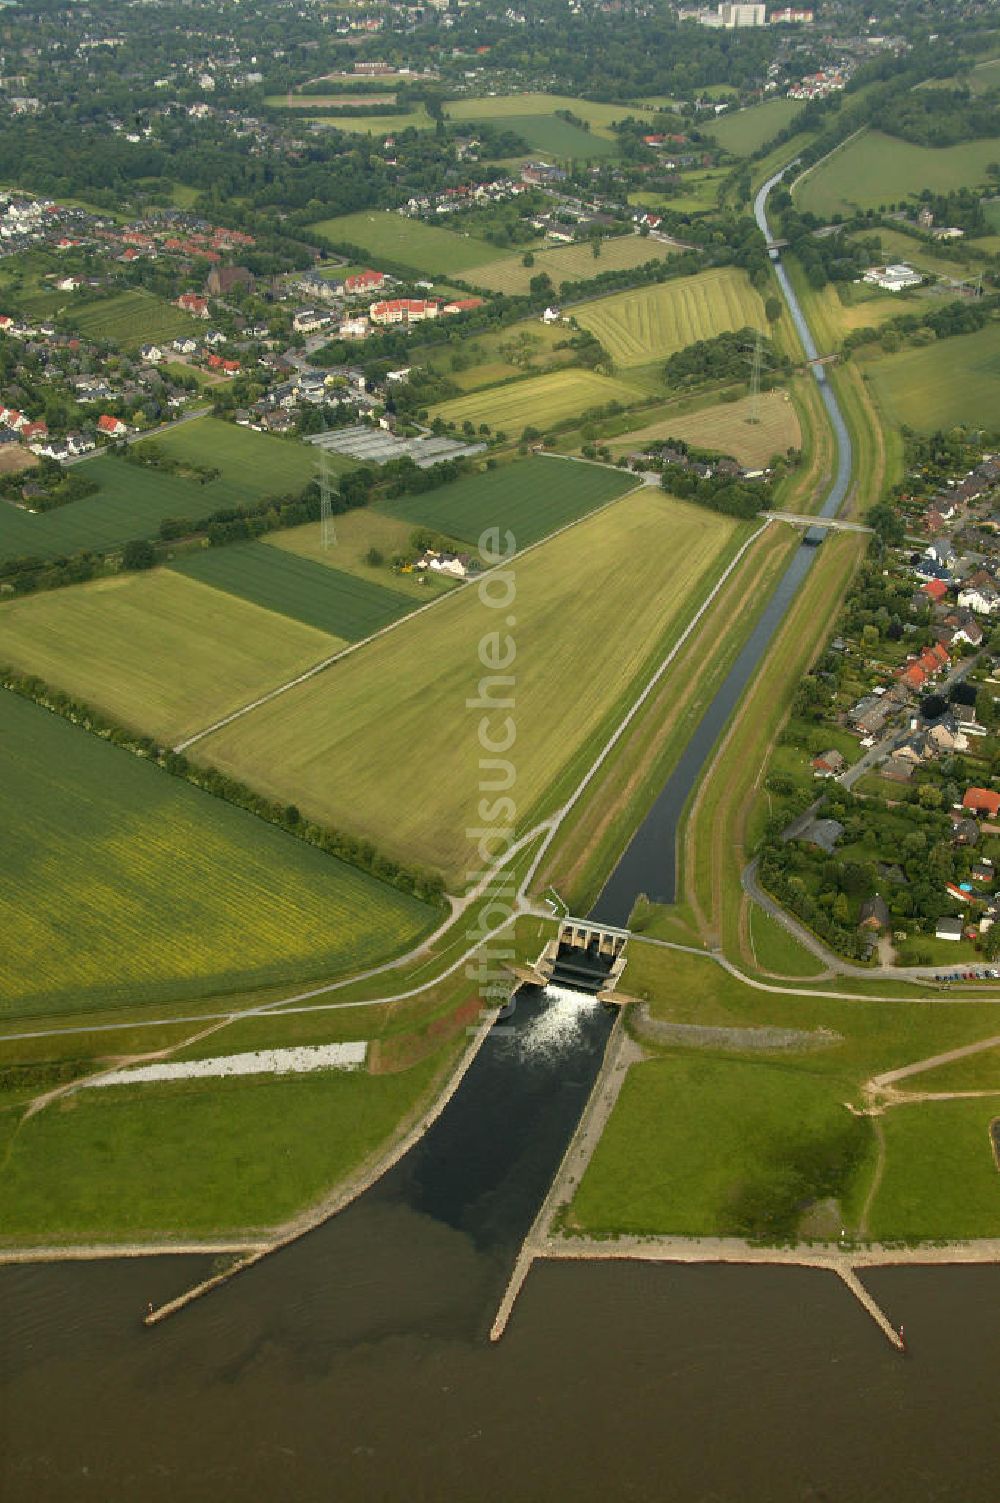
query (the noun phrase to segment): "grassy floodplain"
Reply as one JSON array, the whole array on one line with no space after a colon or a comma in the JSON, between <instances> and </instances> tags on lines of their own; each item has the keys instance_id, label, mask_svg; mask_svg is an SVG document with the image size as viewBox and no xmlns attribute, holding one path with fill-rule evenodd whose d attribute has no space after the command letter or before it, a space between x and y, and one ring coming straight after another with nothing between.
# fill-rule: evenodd
<instances>
[{"instance_id":1,"label":"grassy floodplain","mask_svg":"<svg viewBox=\"0 0 1000 1503\"><path fill-rule=\"evenodd\" d=\"M335 652L347 641L262 608L167 568L143 573L132 573L20 598L0 605L0 654L5 665L35 675L139 731L174 743Z\"/></svg>"},{"instance_id":2,"label":"grassy floodplain","mask_svg":"<svg viewBox=\"0 0 1000 1503\"><path fill-rule=\"evenodd\" d=\"M470 268L502 257L505 253L491 246L484 240L423 223L398 213L386 211L364 211L318 222L308 228L333 242L353 245L366 252L377 262L380 258L409 267L418 273L438 275L464 275Z\"/></svg>"},{"instance_id":3,"label":"grassy floodplain","mask_svg":"<svg viewBox=\"0 0 1000 1503\"><path fill-rule=\"evenodd\" d=\"M886 415L896 424L904 423L921 430L931 431L961 423L994 426L1000 408L1000 323L994 323L979 331L887 355L865 358L861 364Z\"/></svg>"},{"instance_id":4,"label":"grassy floodplain","mask_svg":"<svg viewBox=\"0 0 1000 1503\"><path fill-rule=\"evenodd\" d=\"M583 129L576 125L552 114L509 114L502 118L503 127L515 133L526 142L530 150L558 160L592 161L612 158L618 155L617 143L610 135ZM474 119L486 121L489 117L477 114Z\"/></svg>"},{"instance_id":5,"label":"grassy floodplain","mask_svg":"<svg viewBox=\"0 0 1000 1503\"><path fill-rule=\"evenodd\" d=\"M536 456L427 492L384 503L392 515L474 545L488 527L512 532L518 549L529 546L635 487L634 476L599 465L573 463Z\"/></svg>"},{"instance_id":6,"label":"grassy floodplain","mask_svg":"<svg viewBox=\"0 0 1000 1503\"><path fill-rule=\"evenodd\" d=\"M318 473L317 456L312 446L261 433L209 416L184 423L157 435L153 441L168 456L181 462L212 467L222 471L219 479L197 488L218 507L257 500L269 495L280 495L298 492Z\"/></svg>"},{"instance_id":7,"label":"grassy floodplain","mask_svg":"<svg viewBox=\"0 0 1000 1503\"><path fill-rule=\"evenodd\" d=\"M590 280L604 272L633 269L650 261L664 259L676 253L677 248L648 237L632 234L605 239L601 243L599 256L595 257L590 244L563 245L534 251L534 264L528 268L523 265L523 252L472 267L464 274L469 281L490 291L512 295L527 293L532 277L546 273L558 290L562 283Z\"/></svg>"},{"instance_id":8,"label":"grassy floodplain","mask_svg":"<svg viewBox=\"0 0 1000 1503\"><path fill-rule=\"evenodd\" d=\"M541 430L595 407L605 406L615 401L626 406L642 399L646 393L627 380L603 376L587 370L570 369L514 382L506 386L474 392L436 404L431 415L459 425L468 420L474 423L489 422L494 429L516 437L528 426Z\"/></svg>"},{"instance_id":9,"label":"grassy floodplain","mask_svg":"<svg viewBox=\"0 0 1000 1503\"><path fill-rule=\"evenodd\" d=\"M475 840L465 833L477 825L479 710L466 707L484 673L475 647L485 633L511 630L516 649L517 825L529 823L564 768L628 695L628 686L680 631L689 599L735 531L733 522L648 490L625 499L533 551L513 565L516 630L499 622L476 589L464 590L343 663L199 743L198 756L314 814L368 836L390 851L440 867L457 886L475 864Z\"/></svg>"},{"instance_id":10,"label":"grassy floodplain","mask_svg":"<svg viewBox=\"0 0 1000 1503\"><path fill-rule=\"evenodd\" d=\"M797 208L815 213L825 219L838 212L845 215L905 200L926 188L942 193L964 186L975 187L987 181L986 167L998 157L996 140L979 140L941 148L922 147L868 128L806 175L794 192Z\"/></svg>"},{"instance_id":11,"label":"grassy floodplain","mask_svg":"<svg viewBox=\"0 0 1000 1503\"><path fill-rule=\"evenodd\" d=\"M600 341L618 367L643 366L678 351L694 342L746 326L765 328L763 302L742 270L723 267L664 284L627 291L591 302L576 310L577 321Z\"/></svg>"},{"instance_id":12,"label":"grassy floodplain","mask_svg":"<svg viewBox=\"0 0 1000 1503\"><path fill-rule=\"evenodd\" d=\"M74 326L89 339L110 341L132 351L145 343L160 343L185 336L197 335L199 328L198 320L164 300L141 289L136 289L74 309L71 299L67 311Z\"/></svg>"},{"instance_id":13,"label":"grassy floodplain","mask_svg":"<svg viewBox=\"0 0 1000 1503\"><path fill-rule=\"evenodd\" d=\"M762 395L756 405L749 396L734 402L721 402L663 419L628 434L610 444L613 455L631 452L649 441L677 438L696 446L733 456L742 464L753 467L766 465L773 455L801 445L802 435L796 408L786 391L778 390ZM754 414L757 422L749 421Z\"/></svg>"},{"instance_id":14,"label":"grassy floodplain","mask_svg":"<svg viewBox=\"0 0 1000 1503\"><path fill-rule=\"evenodd\" d=\"M191 553L172 566L185 576L335 637L352 641L362 639L413 609L413 598L393 590L388 584L368 580L330 566L326 567L294 553L255 541Z\"/></svg>"},{"instance_id":15,"label":"grassy floodplain","mask_svg":"<svg viewBox=\"0 0 1000 1503\"><path fill-rule=\"evenodd\" d=\"M281 979L284 983L371 963L411 942L433 919L426 906L8 692L0 692L0 719L5 769L0 785L0 809L5 833L2 896L4 938L0 1014L4 1019L77 1012L102 1005L134 1007L144 1000L211 993Z\"/></svg>"},{"instance_id":16,"label":"grassy floodplain","mask_svg":"<svg viewBox=\"0 0 1000 1503\"><path fill-rule=\"evenodd\" d=\"M440 1054L395 1075L328 1071L315 1076L206 1080L82 1091L32 1117L17 1133L0 1174L0 1241L104 1241L233 1233L275 1225L314 1202L386 1141L431 1085L443 1062Z\"/></svg>"}]
</instances>

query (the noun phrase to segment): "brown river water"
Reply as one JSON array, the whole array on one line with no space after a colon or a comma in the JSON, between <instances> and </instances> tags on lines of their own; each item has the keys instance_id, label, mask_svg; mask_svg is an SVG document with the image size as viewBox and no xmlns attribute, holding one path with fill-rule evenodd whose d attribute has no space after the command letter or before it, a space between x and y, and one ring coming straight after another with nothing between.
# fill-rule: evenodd
<instances>
[{"instance_id":1,"label":"brown river water","mask_svg":"<svg viewBox=\"0 0 1000 1503\"><path fill-rule=\"evenodd\" d=\"M346 1213L151 1330L140 1315L204 1276L206 1259L166 1257L0 1269L0 1500L4 1503L228 1503L232 1500L519 1503L631 1499L718 1503L874 1503L899 1499L992 1503L999 1495L995 1380L1000 1368L1000 1268L877 1270L865 1278L895 1324L905 1322L911 1352L901 1358L833 1275L807 1269L536 1263L499 1346L486 1336L518 1246L551 1178L602 1058L611 1020L596 1002L552 1008L536 993L487 1041L448 1108L418 1147Z\"/></svg>"}]
</instances>

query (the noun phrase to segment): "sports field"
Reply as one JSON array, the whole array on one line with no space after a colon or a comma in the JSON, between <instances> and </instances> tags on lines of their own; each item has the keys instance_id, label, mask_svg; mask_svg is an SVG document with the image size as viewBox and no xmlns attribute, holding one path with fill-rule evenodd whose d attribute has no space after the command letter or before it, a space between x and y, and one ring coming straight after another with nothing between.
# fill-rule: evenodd
<instances>
[{"instance_id":1,"label":"sports field","mask_svg":"<svg viewBox=\"0 0 1000 1503\"><path fill-rule=\"evenodd\" d=\"M625 235L603 240L600 246L600 255L595 257L590 243L559 246L534 252L534 264L528 268L523 265L523 252L469 269L465 274L467 280L488 290L511 295L528 292L531 278L546 273L558 290L562 283L589 280L607 271L628 270L651 261L664 259L676 253L676 247L640 235Z\"/></svg>"},{"instance_id":2,"label":"sports field","mask_svg":"<svg viewBox=\"0 0 1000 1503\"><path fill-rule=\"evenodd\" d=\"M260 433L210 416L182 423L156 437L153 441L165 454L182 462L219 469L222 473L219 479L197 487L210 503L202 511L259 500L266 496L291 496L299 493L318 473L317 455L313 447L301 442Z\"/></svg>"},{"instance_id":3,"label":"sports field","mask_svg":"<svg viewBox=\"0 0 1000 1503\"><path fill-rule=\"evenodd\" d=\"M892 422L928 431L960 424L978 424L994 429L1000 409L1000 322L970 335L964 335L864 362L865 374L869 375L880 405Z\"/></svg>"},{"instance_id":4,"label":"sports field","mask_svg":"<svg viewBox=\"0 0 1000 1503\"><path fill-rule=\"evenodd\" d=\"M408 553L415 525L399 516L390 516L369 506L353 509L334 518L334 540L328 548L323 546L321 524L316 521L268 535L261 543L336 572L349 575L408 597L410 609L416 601L425 602L456 587L455 582L428 571L408 574L393 572L391 561L394 555ZM374 564L368 560L371 549L382 555L382 562Z\"/></svg>"},{"instance_id":5,"label":"sports field","mask_svg":"<svg viewBox=\"0 0 1000 1503\"><path fill-rule=\"evenodd\" d=\"M847 214L907 200L925 188L942 194L964 186L975 187L988 181L986 167L997 159L998 142L988 139L939 148L923 147L868 129L811 172L795 190L796 207L826 218L835 213Z\"/></svg>"},{"instance_id":6,"label":"sports field","mask_svg":"<svg viewBox=\"0 0 1000 1503\"><path fill-rule=\"evenodd\" d=\"M466 419L476 424L487 421L495 432L504 432L513 437L519 436L526 426L542 430L559 421L580 415L587 410L614 402L627 405L641 399L643 393L628 381L599 375L589 371L570 369L468 394L436 405L430 415L461 425Z\"/></svg>"},{"instance_id":7,"label":"sports field","mask_svg":"<svg viewBox=\"0 0 1000 1503\"><path fill-rule=\"evenodd\" d=\"M4 859L0 876L4 935L0 1013L2 1020L230 989L271 981L304 979L370 963L411 941L432 917L424 905L10 693L0 690L0 734L4 750L4 775L0 782L0 817L4 831Z\"/></svg>"},{"instance_id":8,"label":"sports field","mask_svg":"<svg viewBox=\"0 0 1000 1503\"><path fill-rule=\"evenodd\" d=\"M746 156L757 150L792 123L803 107L801 102L786 98L777 98L747 108L723 115L708 126L708 133L714 136L725 149L738 156Z\"/></svg>"},{"instance_id":9,"label":"sports field","mask_svg":"<svg viewBox=\"0 0 1000 1503\"><path fill-rule=\"evenodd\" d=\"M594 465L536 456L467 478L420 495L408 496L386 504L393 515L475 545L486 529L495 528L512 533L520 550L633 488L636 480L630 474Z\"/></svg>"},{"instance_id":10,"label":"sports field","mask_svg":"<svg viewBox=\"0 0 1000 1503\"><path fill-rule=\"evenodd\" d=\"M67 311L71 322L86 337L95 340L107 340L129 349L136 349L142 344L166 341L198 333L198 320L162 299L141 289L137 289L75 309L71 302Z\"/></svg>"},{"instance_id":11,"label":"sports field","mask_svg":"<svg viewBox=\"0 0 1000 1503\"><path fill-rule=\"evenodd\" d=\"M656 286L642 288L599 299L575 310L578 322L599 340L616 364L624 367L644 365L663 358L697 341L746 326L766 328L763 303L744 272L725 266Z\"/></svg>"},{"instance_id":12,"label":"sports field","mask_svg":"<svg viewBox=\"0 0 1000 1503\"><path fill-rule=\"evenodd\" d=\"M765 466L773 455L801 445L801 430L795 407L785 391L776 391L761 395L756 406L749 396L733 403L716 403L698 410L664 418L655 423L624 435L610 444L613 455L633 452L646 442L675 438L699 447L733 456L742 464L750 467ZM754 415L757 423L749 421Z\"/></svg>"},{"instance_id":13,"label":"sports field","mask_svg":"<svg viewBox=\"0 0 1000 1503\"><path fill-rule=\"evenodd\" d=\"M690 599L736 528L730 520L647 490L622 500L515 562L507 579L494 575L491 596L503 609L486 604L479 588L462 590L337 666L199 743L196 754L305 811L375 840L382 849L441 868L455 887L477 863L480 789L480 722L515 765L516 824L528 824L552 784L627 695L631 681L682 628ZM485 680L481 644L498 632L497 652L516 651L513 686ZM516 743L511 749L506 707L489 713L469 702L485 695L489 701L510 696Z\"/></svg>"},{"instance_id":14,"label":"sports field","mask_svg":"<svg viewBox=\"0 0 1000 1503\"><path fill-rule=\"evenodd\" d=\"M387 211L371 211L346 215L312 224L309 229L333 242L353 245L366 252L377 262L381 259L409 267L418 272L433 275L464 274L471 267L483 264L504 254L483 240L413 220L403 215Z\"/></svg>"},{"instance_id":15,"label":"sports field","mask_svg":"<svg viewBox=\"0 0 1000 1503\"><path fill-rule=\"evenodd\" d=\"M186 576L338 638L354 641L365 637L413 610L413 599L386 586L255 541L199 551L186 555L172 566Z\"/></svg>"},{"instance_id":16,"label":"sports field","mask_svg":"<svg viewBox=\"0 0 1000 1503\"><path fill-rule=\"evenodd\" d=\"M140 731L174 742L335 652L345 641L281 616L170 569L121 576L23 597L0 605L0 658L4 664L29 672Z\"/></svg>"}]
</instances>

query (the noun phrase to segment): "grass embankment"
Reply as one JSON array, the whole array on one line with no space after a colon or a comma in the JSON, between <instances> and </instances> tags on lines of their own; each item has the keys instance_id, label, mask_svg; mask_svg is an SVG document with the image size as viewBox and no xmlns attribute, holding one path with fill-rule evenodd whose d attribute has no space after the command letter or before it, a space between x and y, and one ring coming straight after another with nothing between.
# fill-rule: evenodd
<instances>
[{"instance_id":1,"label":"grass embankment","mask_svg":"<svg viewBox=\"0 0 1000 1503\"><path fill-rule=\"evenodd\" d=\"M756 677L709 766L689 809L683 844L683 888L695 906L703 936L713 942L721 942L726 953L751 965L745 930L745 907L739 876L750 855L748 825L751 809L762 788L768 757L786 716L797 685L820 649L866 543L862 536L843 534L824 542Z\"/></svg>"},{"instance_id":2,"label":"grass embankment","mask_svg":"<svg viewBox=\"0 0 1000 1503\"><path fill-rule=\"evenodd\" d=\"M139 732L175 743L346 646L347 640L290 619L170 569L128 574L21 598L0 605L0 649L6 665L33 674Z\"/></svg>"},{"instance_id":3,"label":"grass embankment","mask_svg":"<svg viewBox=\"0 0 1000 1503\"><path fill-rule=\"evenodd\" d=\"M205 995L278 981L285 983L360 968L403 950L431 926L435 915L428 907L401 893L12 694L0 693L0 718L8 765L0 792L4 831L5 956L1 1016L9 1021Z\"/></svg>"},{"instance_id":4,"label":"grass embankment","mask_svg":"<svg viewBox=\"0 0 1000 1503\"><path fill-rule=\"evenodd\" d=\"M382 848L439 865L452 883L463 884L479 838L466 832L480 826L479 726L485 715L488 731L516 766L516 821L528 829L568 763L683 629L690 596L714 570L735 529L729 520L647 490L623 499L515 561L510 571L511 593L503 612L483 606L479 590L463 590L338 666L335 673L319 676L199 743L198 755L305 811L374 839ZM514 706L468 706L486 672L478 644L497 631L504 654L507 631L517 658L503 670L517 680L487 691ZM516 749L504 727L511 714ZM503 582L499 576L491 588L495 599Z\"/></svg>"},{"instance_id":5,"label":"grass embankment","mask_svg":"<svg viewBox=\"0 0 1000 1503\"><path fill-rule=\"evenodd\" d=\"M625 737L561 827L531 886L541 896L551 884L574 912L585 912L665 781L689 737L738 654L755 621L757 612L741 608L747 599L765 601L797 543L777 526L768 529L734 572L631 725Z\"/></svg>"},{"instance_id":6,"label":"grass embankment","mask_svg":"<svg viewBox=\"0 0 1000 1503\"><path fill-rule=\"evenodd\" d=\"M758 150L781 131L786 129L803 109L802 102L782 97L725 114L711 123L709 133L727 150L738 156L746 156Z\"/></svg>"},{"instance_id":7,"label":"grass embankment","mask_svg":"<svg viewBox=\"0 0 1000 1503\"><path fill-rule=\"evenodd\" d=\"M235 1080L201 1080L80 1091L34 1115L10 1138L0 1177L0 1244L106 1241L229 1234L270 1228L315 1202L380 1147L424 1098L458 1048L453 1044L406 1071L382 1075L330 1071L313 1077L258 1077Z\"/></svg>"},{"instance_id":8,"label":"grass embankment","mask_svg":"<svg viewBox=\"0 0 1000 1503\"><path fill-rule=\"evenodd\" d=\"M664 950L632 939L625 988L649 993L654 1017L725 1027L825 1029L840 1036L822 1049L775 1054L666 1050L648 1043L649 1060L632 1071L570 1211L568 1227L599 1235L631 1232L697 1235L756 1235L780 1239L817 1235L836 1238L843 1225L852 1234L891 1239L1000 1235L1000 1199L987 1131L996 1101L889 1108L882 1120L887 1146L884 1174L865 1224L865 1206L878 1164L878 1147L869 1119L853 1117L844 1104L865 1105L863 1086L873 1075L997 1032L996 1004L845 1002L809 994L782 996L751 989L708 960ZM920 1090L923 1076L905 1083Z\"/></svg>"}]
</instances>

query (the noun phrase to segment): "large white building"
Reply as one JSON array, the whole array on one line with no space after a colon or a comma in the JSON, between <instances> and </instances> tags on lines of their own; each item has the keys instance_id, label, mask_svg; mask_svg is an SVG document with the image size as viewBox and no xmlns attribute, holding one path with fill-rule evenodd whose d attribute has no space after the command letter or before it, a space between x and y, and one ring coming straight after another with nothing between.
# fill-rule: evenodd
<instances>
[{"instance_id":1,"label":"large white building","mask_svg":"<svg viewBox=\"0 0 1000 1503\"><path fill-rule=\"evenodd\" d=\"M923 278L922 274L904 262L890 265L870 267L863 275L863 281L868 284L877 286L883 290L894 292L921 285Z\"/></svg>"}]
</instances>

